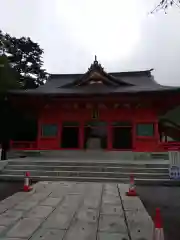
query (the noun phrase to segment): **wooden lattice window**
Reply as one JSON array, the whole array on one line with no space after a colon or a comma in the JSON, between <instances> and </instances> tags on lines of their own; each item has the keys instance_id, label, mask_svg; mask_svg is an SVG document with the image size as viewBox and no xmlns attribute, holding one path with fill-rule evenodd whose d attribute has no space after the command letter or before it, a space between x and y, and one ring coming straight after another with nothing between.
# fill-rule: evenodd
<instances>
[{"instance_id":1,"label":"wooden lattice window","mask_svg":"<svg viewBox=\"0 0 180 240\"><path fill-rule=\"evenodd\" d=\"M58 132L58 128L57 124L43 124L41 128L41 133L42 137L56 137Z\"/></svg>"},{"instance_id":2,"label":"wooden lattice window","mask_svg":"<svg viewBox=\"0 0 180 240\"><path fill-rule=\"evenodd\" d=\"M136 128L136 132L137 136L152 137L154 136L154 124L152 123L139 123L141 124L137 124Z\"/></svg>"}]
</instances>

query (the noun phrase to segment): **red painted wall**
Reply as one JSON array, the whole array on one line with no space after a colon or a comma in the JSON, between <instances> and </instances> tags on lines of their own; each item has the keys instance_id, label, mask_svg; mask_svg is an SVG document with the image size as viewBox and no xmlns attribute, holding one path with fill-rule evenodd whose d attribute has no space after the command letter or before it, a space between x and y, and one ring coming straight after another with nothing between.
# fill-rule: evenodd
<instances>
[{"instance_id":1,"label":"red painted wall","mask_svg":"<svg viewBox=\"0 0 180 240\"><path fill-rule=\"evenodd\" d=\"M158 127L158 118L156 113L157 112L152 109L136 109L135 112L134 119L134 123L135 125L139 123L154 123L154 137L140 137L135 134L137 133L134 133L134 138L135 148L134 150L139 152L143 152L158 151L159 138Z\"/></svg>"},{"instance_id":2,"label":"red painted wall","mask_svg":"<svg viewBox=\"0 0 180 240\"><path fill-rule=\"evenodd\" d=\"M131 121L133 124L133 151L139 151L137 152L145 151L149 152L150 151L158 151L159 136L158 131L158 121L156 111L151 108L136 109L128 108L124 108L116 109L110 108L108 109L99 109L99 121L105 121L109 123L109 130L110 128L110 123L114 121ZM67 109L62 109L60 105L55 104L50 106L43 109L42 110L39 116L39 131L37 143L39 149L59 149L60 147L61 123L64 121L77 121L83 126L85 122L92 121L92 109L81 108L73 109L75 108ZM155 123L155 133L154 137L140 137L136 136L136 123ZM59 128L57 137L53 138L43 138L41 135L41 124L58 124ZM108 145L110 151L112 143L109 138ZM81 136L83 136L83 128L81 128L80 131ZM82 138L80 140L80 145L83 146Z\"/></svg>"}]
</instances>

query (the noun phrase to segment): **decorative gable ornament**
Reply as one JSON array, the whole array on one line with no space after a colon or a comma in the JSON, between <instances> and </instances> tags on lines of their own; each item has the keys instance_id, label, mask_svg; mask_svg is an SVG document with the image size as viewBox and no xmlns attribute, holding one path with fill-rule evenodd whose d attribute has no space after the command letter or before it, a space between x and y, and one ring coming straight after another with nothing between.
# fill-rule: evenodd
<instances>
[{"instance_id":1,"label":"decorative gable ornament","mask_svg":"<svg viewBox=\"0 0 180 240\"><path fill-rule=\"evenodd\" d=\"M95 55L95 59L93 63L88 70L81 78L77 80L73 83L75 87L91 85L105 85L111 87L128 86L132 85L131 84L124 82L105 72L101 65L101 64L98 63L97 58Z\"/></svg>"}]
</instances>

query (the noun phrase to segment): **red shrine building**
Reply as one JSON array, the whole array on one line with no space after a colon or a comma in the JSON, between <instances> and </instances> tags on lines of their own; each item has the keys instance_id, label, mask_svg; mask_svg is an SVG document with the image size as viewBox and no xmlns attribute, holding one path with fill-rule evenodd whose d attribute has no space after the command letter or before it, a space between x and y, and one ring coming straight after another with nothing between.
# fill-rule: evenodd
<instances>
[{"instance_id":1,"label":"red shrine building","mask_svg":"<svg viewBox=\"0 0 180 240\"><path fill-rule=\"evenodd\" d=\"M37 118L37 135L35 141L11 141L11 146L13 149L46 150L88 150L121 151L152 152L167 151L167 146L178 143L178 141L168 142L167 136L173 135L176 140L180 135L173 127L166 126L160 119L166 112L180 105L180 88L174 87L162 86L155 81L152 73L152 69L143 71L119 72L107 73L99 63L95 56L95 60L91 65L87 72L80 74L51 74L47 82L43 85L35 89L12 91L10 94L10 98L17 108L29 113Z\"/></svg>"}]
</instances>

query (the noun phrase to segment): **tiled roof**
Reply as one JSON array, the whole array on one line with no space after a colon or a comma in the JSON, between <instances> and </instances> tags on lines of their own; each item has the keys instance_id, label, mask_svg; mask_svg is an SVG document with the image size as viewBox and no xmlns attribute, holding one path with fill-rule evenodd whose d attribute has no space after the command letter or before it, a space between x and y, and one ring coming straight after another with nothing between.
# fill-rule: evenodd
<instances>
[{"instance_id":1,"label":"tiled roof","mask_svg":"<svg viewBox=\"0 0 180 240\"><path fill-rule=\"evenodd\" d=\"M152 69L143 71L123 72L108 73L107 74L95 58L94 63L90 67L86 73L82 74L51 74L47 82L43 85L35 89L16 91L10 91L15 94L46 95L83 95L96 94L101 95L105 94L126 93L152 92L157 92L177 90L180 88L174 87L162 86L155 81L153 76L151 73ZM94 78L94 84L90 84L90 82ZM99 78L97 83L96 84L97 78Z\"/></svg>"}]
</instances>

